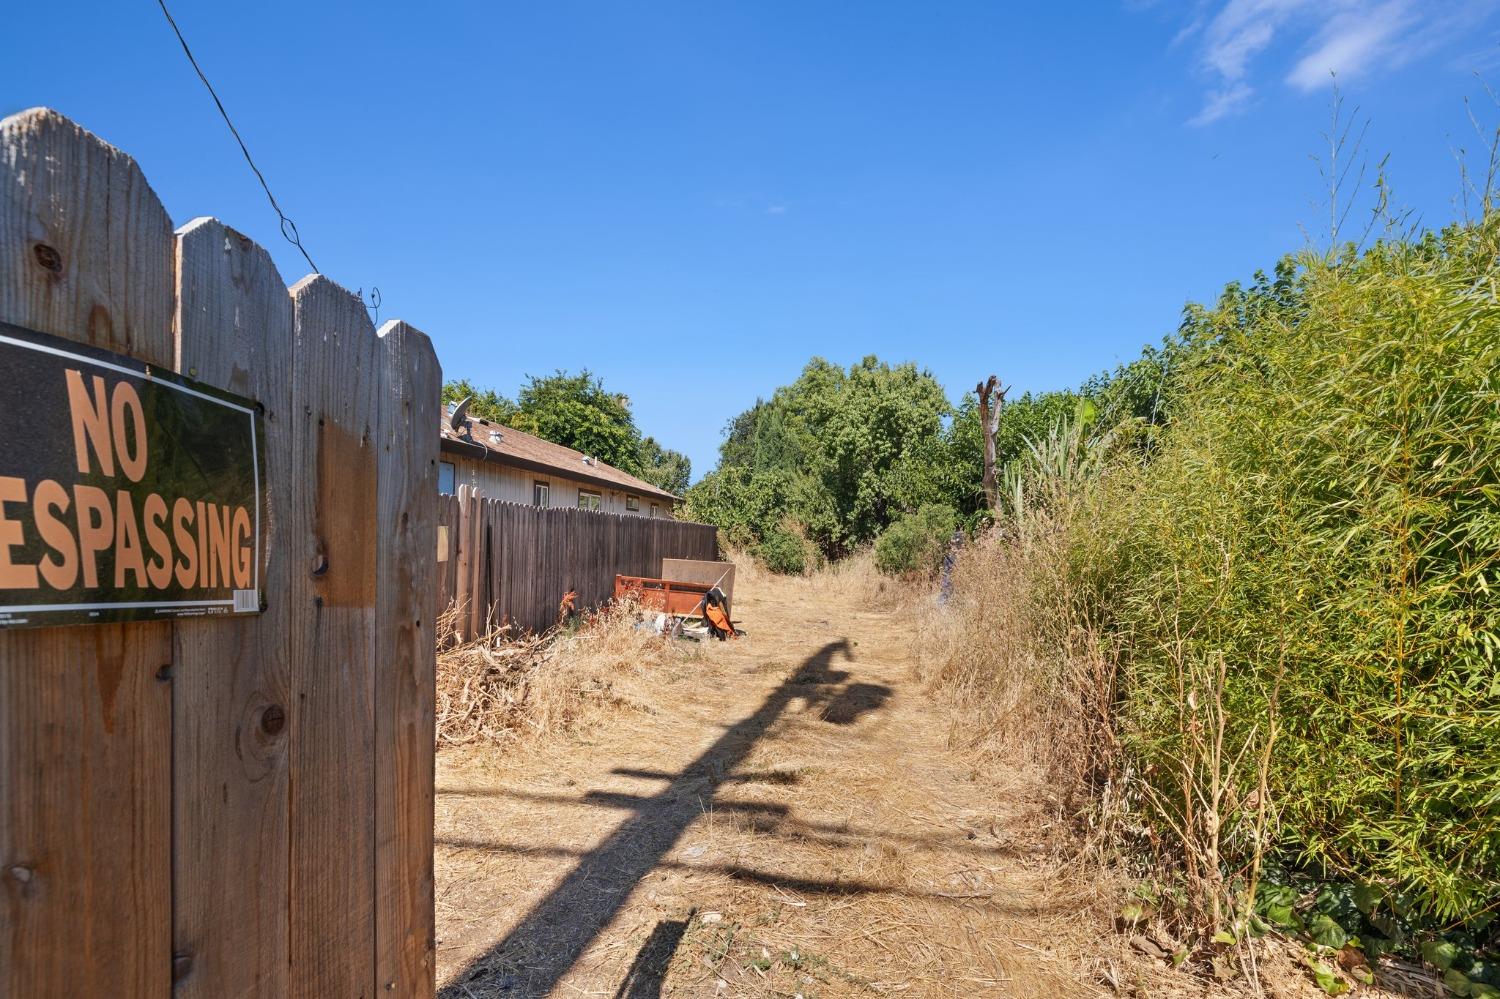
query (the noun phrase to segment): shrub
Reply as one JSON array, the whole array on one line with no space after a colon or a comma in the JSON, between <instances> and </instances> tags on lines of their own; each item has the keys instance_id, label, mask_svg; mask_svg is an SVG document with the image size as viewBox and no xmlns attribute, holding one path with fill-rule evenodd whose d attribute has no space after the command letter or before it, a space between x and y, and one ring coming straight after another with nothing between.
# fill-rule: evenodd
<instances>
[{"instance_id":1,"label":"shrub","mask_svg":"<svg viewBox=\"0 0 1500 999\"><path fill-rule=\"evenodd\" d=\"M1500 638L1500 602L1490 593L1500 532L1500 315L1490 288L1500 217L1414 242L1381 244L1359 257L1304 259L1293 301L1234 293L1196 324L1205 341L1159 453L1120 500L1134 511L1123 539L1129 556L1116 607L1126 693L1123 735L1153 781L1157 810L1184 829L1210 818L1204 798L1185 788L1226 787L1216 815L1228 860L1244 858L1254 835L1232 802L1268 797L1280 827L1279 845L1300 863L1346 877L1399 885L1414 892L1414 909L1447 919L1481 910L1500 893L1500 686L1495 680ZM1206 745L1204 733L1222 729L1221 748Z\"/></svg>"},{"instance_id":2,"label":"shrub","mask_svg":"<svg viewBox=\"0 0 1500 999\"><path fill-rule=\"evenodd\" d=\"M785 527L777 527L768 531L763 539L754 549L754 554L772 572L785 575L801 575L807 571L809 560L809 544L802 536Z\"/></svg>"},{"instance_id":3,"label":"shrub","mask_svg":"<svg viewBox=\"0 0 1500 999\"><path fill-rule=\"evenodd\" d=\"M875 545L875 562L879 571L888 575L931 574L937 571L950 545L957 523L957 515L953 509L945 505L928 504L897 519L877 539Z\"/></svg>"},{"instance_id":4,"label":"shrub","mask_svg":"<svg viewBox=\"0 0 1500 999\"><path fill-rule=\"evenodd\" d=\"M1079 761L1039 735L1028 741L1094 791L1119 796L1121 781L1098 778L1130 774L1125 793L1175 847L1198 905L1216 919L1234 883L1253 884L1263 854L1319 876L1378 887L1401 899L1401 916L1455 923L1495 905L1500 892L1500 600L1495 597L1500 532L1500 313L1492 289L1500 250L1500 217L1332 258L1305 256L1245 290L1232 285L1214 308L1190 308L1147 426L1136 416L1083 448L1062 428L1007 473L999 529L959 565L956 619L932 671L962 700L987 699L996 734L1015 737L1015 725L1057 726L1061 719L1101 718L1109 733L1095 756Z\"/></svg>"}]
</instances>

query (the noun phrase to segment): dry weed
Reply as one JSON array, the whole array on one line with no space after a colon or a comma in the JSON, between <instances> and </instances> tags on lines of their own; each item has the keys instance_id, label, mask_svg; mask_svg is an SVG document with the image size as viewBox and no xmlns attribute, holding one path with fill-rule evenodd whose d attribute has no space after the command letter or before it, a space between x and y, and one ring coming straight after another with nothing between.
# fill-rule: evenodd
<instances>
[{"instance_id":1,"label":"dry weed","mask_svg":"<svg viewBox=\"0 0 1500 999\"><path fill-rule=\"evenodd\" d=\"M1023 540L992 531L963 549L955 566L951 598L944 605L931 601L918 626L922 678L953 707L952 744L970 750L987 763L1012 766L1019 760L1044 766L1061 799L1076 807L1082 796L1108 792L1109 767L1115 755L1113 719L1114 673L1096 630L1076 623L1081 615L1058 613L1061 606L1077 607L1060 560L1066 557L1061 536L1042 530Z\"/></svg>"},{"instance_id":2,"label":"dry weed","mask_svg":"<svg viewBox=\"0 0 1500 999\"><path fill-rule=\"evenodd\" d=\"M914 607L930 596L931 588L926 582L895 578L882 574L876 568L872 549L866 547L839 561L826 564L801 576L774 575L748 553L738 549L724 548L721 557L736 564L736 586L750 589L771 586L801 595L805 599L888 611Z\"/></svg>"},{"instance_id":3,"label":"dry weed","mask_svg":"<svg viewBox=\"0 0 1500 999\"><path fill-rule=\"evenodd\" d=\"M477 640L453 645L452 614L440 619L437 670L437 742L440 747L480 744L505 745L521 739L574 731L592 719L602 708L625 707L651 710L636 681L672 672L687 660L702 655L702 648L638 626L640 615L634 605L614 605L588 617L575 632L554 631L538 636L515 636L500 628Z\"/></svg>"}]
</instances>

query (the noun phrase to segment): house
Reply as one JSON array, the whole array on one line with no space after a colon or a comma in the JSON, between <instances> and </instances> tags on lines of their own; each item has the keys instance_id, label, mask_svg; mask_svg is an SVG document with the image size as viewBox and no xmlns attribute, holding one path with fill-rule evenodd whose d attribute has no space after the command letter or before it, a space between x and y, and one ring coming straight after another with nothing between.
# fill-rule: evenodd
<instances>
[{"instance_id":1,"label":"house","mask_svg":"<svg viewBox=\"0 0 1500 999\"><path fill-rule=\"evenodd\" d=\"M632 516L672 518L681 498L592 457L523 432L479 418L466 417L455 430L450 412L446 408L441 422L439 488L442 493L455 493L460 485L471 485L487 498L546 507L573 507Z\"/></svg>"}]
</instances>

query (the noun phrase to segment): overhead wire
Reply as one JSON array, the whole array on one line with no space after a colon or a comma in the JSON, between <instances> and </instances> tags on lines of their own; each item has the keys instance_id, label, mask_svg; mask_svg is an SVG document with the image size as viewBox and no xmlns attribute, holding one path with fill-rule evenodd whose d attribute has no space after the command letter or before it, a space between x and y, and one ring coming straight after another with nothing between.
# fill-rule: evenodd
<instances>
[{"instance_id":1,"label":"overhead wire","mask_svg":"<svg viewBox=\"0 0 1500 999\"><path fill-rule=\"evenodd\" d=\"M245 160L257 179L278 219L282 236L298 250L314 273L322 273L301 240L296 224L280 207L263 173L254 160L245 141L234 124L213 85L195 58L187 41L164 0L156 0L194 71L209 93L221 117L236 141ZM372 312L377 322L381 303L381 294L378 287L373 286L365 307ZM364 303L365 299L362 288L359 297Z\"/></svg>"}]
</instances>

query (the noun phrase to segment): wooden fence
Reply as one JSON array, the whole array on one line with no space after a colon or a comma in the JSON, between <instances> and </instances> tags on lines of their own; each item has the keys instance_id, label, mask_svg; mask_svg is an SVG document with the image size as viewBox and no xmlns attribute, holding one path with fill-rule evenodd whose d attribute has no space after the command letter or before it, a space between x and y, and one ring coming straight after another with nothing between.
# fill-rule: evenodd
<instances>
[{"instance_id":1,"label":"wooden fence","mask_svg":"<svg viewBox=\"0 0 1500 999\"><path fill-rule=\"evenodd\" d=\"M433 593L440 371L427 336L398 321L375 330L358 297L315 274L288 289L265 250L214 219L198 218L177 231L133 160L54 112L34 109L0 121L0 320L175 369L263 404L269 533L261 571L267 607L258 615L0 631L0 996L430 996L433 991Z\"/></svg>"},{"instance_id":2,"label":"wooden fence","mask_svg":"<svg viewBox=\"0 0 1500 999\"><path fill-rule=\"evenodd\" d=\"M615 574L660 576L663 558L714 560L718 557L716 528L697 523L560 508L546 509L483 498L469 486L462 486L458 495L439 498L439 536L448 542L439 552L438 608L459 607L459 632L466 637L480 634L489 625L510 624L524 630L540 631L555 623L561 598L570 589L577 592L579 609L598 607L612 595Z\"/></svg>"}]
</instances>

